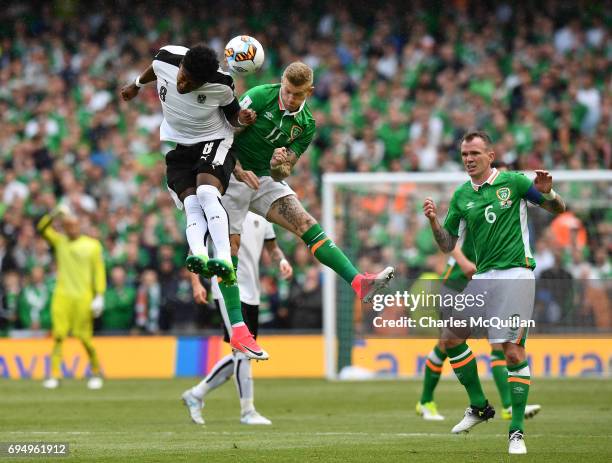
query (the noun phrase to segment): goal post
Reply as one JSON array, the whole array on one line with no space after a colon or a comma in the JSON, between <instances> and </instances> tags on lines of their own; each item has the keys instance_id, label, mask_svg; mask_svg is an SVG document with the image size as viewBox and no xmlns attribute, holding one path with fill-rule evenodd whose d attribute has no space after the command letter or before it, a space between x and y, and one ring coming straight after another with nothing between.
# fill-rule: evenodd
<instances>
[{"instance_id":1,"label":"goal post","mask_svg":"<svg viewBox=\"0 0 612 463\"><path fill-rule=\"evenodd\" d=\"M419 222L421 231L426 225L420 207L425 197L432 196L439 203L444 203L441 216L446 215L446 206L455 188L470 178L463 172L412 173L331 173L323 175L322 194L322 210L323 226L330 238L356 263L363 257L360 238L378 234L384 236L378 240L401 240L404 233L417 233L410 226ZM353 347L361 341L362 334L355 331L355 299L348 284L339 280L332 269L325 267L323 282L323 321L325 376L330 380L339 379L339 372L344 367L359 364L352 359ZM561 194L576 213L591 217L605 214L612 196L612 170L585 170L571 171L551 171L555 190ZM395 234L389 238L387 229L393 229ZM524 172L531 178L535 177L534 172ZM592 210L604 211L600 214L591 214ZM361 204L367 204L367 210L362 209ZM538 222L549 221L548 217ZM409 209L402 211L403 205ZM394 253L393 258L400 258Z\"/></svg>"}]
</instances>

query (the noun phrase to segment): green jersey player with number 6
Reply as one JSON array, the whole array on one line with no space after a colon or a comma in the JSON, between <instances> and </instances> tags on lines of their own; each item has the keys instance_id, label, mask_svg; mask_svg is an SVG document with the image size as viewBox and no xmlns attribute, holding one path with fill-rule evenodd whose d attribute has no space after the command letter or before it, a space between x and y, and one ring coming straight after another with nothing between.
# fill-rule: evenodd
<instances>
[{"instance_id":1,"label":"green jersey player with number 6","mask_svg":"<svg viewBox=\"0 0 612 463\"><path fill-rule=\"evenodd\" d=\"M319 261L333 270L351 285L358 297L366 302L377 292L386 286L394 274L394 268L388 267L376 274L361 274L347 257L326 234L314 218L305 210L293 191L284 180L290 175L293 167L312 141L315 131L315 121L306 101L313 91L313 73L311 68L300 62L293 62L283 72L281 83L257 86L247 91L240 99L240 108L253 110L257 115L256 121L237 134L233 146L238 160L225 195L220 200L230 216L230 239L232 247L232 257L236 264L242 224L247 213L250 210L300 237Z\"/></svg>"},{"instance_id":2,"label":"green jersey player with number 6","mask_svg":"<svg viewBox=\"0 0 612 463\"><path fill-rule=\"evenodd\" d=\"M463 292L469 295L486 295L485 309L487 318L513 319L516 315L522 320L532 315L535 294L534 259L530 249L527 219L527 200L553 213L564 212L565 205L562 199L552 188L552 178L547 171L537 171L534 182L518 172L500 172L491 165L495 157L490 138L484 131L473 131L463 136L461 146L461 156L470 179L454 192L443 227L438 221L436 205L430 197L425 200L423 208L439 247L445 253L453 251L461 233L465 229L472 239L476 263L476 272ZM527 454L523 433L523 421L531 380L525 345L527 329L511 326L488 327L489 342L502 344L507 366L512 408L512 417L509 429L509 454ZM463 419L452 429L453 433L468 432L472 427L493 417L495 413L485 396L478 378L476 359L466 343L470 331L454 332L454 336L446 339L446 352L455 373L469 395L470 403Z\"/></svg>"},{"instance_id":3,"label":"green jersey player with number 6","mask_svg":"<svg viewBox=\"0 0 612 463\"><path fill-rule=\"evenodd\" d=\"M443 293L457 295L463 291L476 271L476 253L473 241L466 231L464 226L455 248L450 254L447 266L441 277L443 281ZM423 387L421 397L416 406L416 412L426 420L436 421L444 420L444 416L438 413L436 404L434 400L434 392L442 373L444 360L447 358L445 332L442 331L440 338L432 351L428 354L424 369ZM490 368L503 406L501 415L503 420L510 420L512 416L512 408L507 367L502 344L496 343L491 344ZM536 404L526 405L524 413L525 418L532 418L541 411L541 406ZM492 166L500 172L509 170L502 161L493 161ZM447 315L446 311L441 315Z\"/></svg>"}]
</instances>

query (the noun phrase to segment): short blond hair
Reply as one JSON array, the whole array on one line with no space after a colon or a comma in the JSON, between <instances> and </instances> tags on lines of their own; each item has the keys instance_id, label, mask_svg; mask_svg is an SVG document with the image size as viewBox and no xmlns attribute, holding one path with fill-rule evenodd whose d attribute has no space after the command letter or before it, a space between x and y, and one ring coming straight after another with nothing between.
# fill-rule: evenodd
<instances>
[{"instance_id":1,"label":"short blond hair","mask_svg":"<svg viewBox=\"0 0 612 463\"><path fill-rule=\"evenodd\" d=\"M293 62L287 66L283 73L282 77L293 85L298 86L302 86L306 84L312 85L313 81L313 71L309 66L302 62Z\"/></svg>"}]
</instances>

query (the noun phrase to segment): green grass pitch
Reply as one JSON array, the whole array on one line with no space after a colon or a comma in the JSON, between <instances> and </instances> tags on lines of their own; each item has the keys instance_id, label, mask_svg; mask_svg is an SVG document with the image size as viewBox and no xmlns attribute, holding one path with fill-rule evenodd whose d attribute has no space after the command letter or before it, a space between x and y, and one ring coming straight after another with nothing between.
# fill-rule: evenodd
<instances>
[{"instance_id":1,"label":"green grass pitch","mask_svg":"<svg viewBox=\"0 0 612 463\"><path fill-rule=\"evenodd\" d=\"M469 435L451 436L450 429L461 417L466 405L465 393L457 382L449 379L440 383L435 395L440 411L448 418L442 422L424 422L414 414L414 407L420 392L420 381L393 381L328 383L322 380L256 380L256 406L261 413L273 420L272 427L251 427L239 424L239 408L233 383L229 383L209 395L204 413L206 426L193 425L178 397L195 380L139 380L107 381L102 391L88 391L83 381L65 381L59 390L44 391L39 381L0 381L0 442L70 442L70 456L52 461L121 462L177 462L182 461L217 462L396 462L401 461L436 462L504 462L513 460L541 462L609 462L612 455L612 380L572 379L556 380L535 378L529 402L542 404L544 410L526 425L527 456L507 456L507 422L497 418L475 428ZM499 409L498 398L492 382L487 380L484 384L489 399ZM39 461L43 458L9 458L0 455L0 461Z\"/></svg>"}]
</instances>

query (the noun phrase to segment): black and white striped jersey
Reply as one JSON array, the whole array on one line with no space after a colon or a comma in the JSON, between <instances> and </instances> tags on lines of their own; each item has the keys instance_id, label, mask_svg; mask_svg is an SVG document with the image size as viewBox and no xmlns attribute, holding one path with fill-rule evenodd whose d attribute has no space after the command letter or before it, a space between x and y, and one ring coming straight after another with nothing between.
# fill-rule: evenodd
<instances>
[{"instance_id":1,"label":"black and white striped jersey","mask_svg":"<svg viewBox=\"0 0 612 463\"><path fill-rule=\"evenodd\" d=\"M221 108L231 104L235 98L233 80L230 75L219 68L213 81L207 82L197 89L189 93L181 94L177 91L177 76L180 63L188 48L181 46L168 45L161 48L154 58L152 65L156 76L158 93L162 107L164 119L160 127L160 137L162 141L170 141L186 145L190 145L209 140L224 138L233 138L233 130Z\"/></svg>"}]
</instances>

